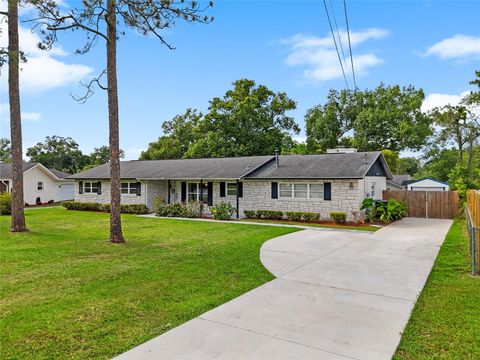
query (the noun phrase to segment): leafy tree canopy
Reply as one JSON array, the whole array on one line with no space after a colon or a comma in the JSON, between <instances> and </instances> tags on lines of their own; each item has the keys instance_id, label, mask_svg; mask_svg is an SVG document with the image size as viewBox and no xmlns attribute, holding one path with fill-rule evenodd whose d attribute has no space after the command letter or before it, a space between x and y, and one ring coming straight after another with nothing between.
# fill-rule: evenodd
<instances>
[{"instance_id":1,"label":"leafy tree canopy","mask_svg":"<svg viewBox=\"0 0 480 360\"><path fill-rule=\"evenodd\" d=\"M387 149L397 152L408 149L418 150L425 144L432 131L431 126L431 119L420 110L424 97L423 90L418 90L413 87L387 86L381 83L376 89L360 91L342 90L343 91L331 90L324 105L318 105L308 110L305 117L308 149L313 152L321 152L327 149L340 145L343 137L352 134L352 141L347 141L362 151L367 151Z\"/></svg>"},{"instance_id":2,"label":"leafy tree canopy","mask_svg":"<svg viewBox=\"0 0 480 360\"><path fill-rule=\"evenodd\" d=\"M47 136L44 142L39 142L34 146L27 149L26 155L34 162L39 162L49 168L53 168L62 171L73 173L80 171L88 162L88 157L81 152L77 143L70 137L55 136Z\"/></svg>"},{"instance_id":3,"label":"leafy tree canopy","mask_svg":"<svg viewBox=\"0 0 480 360\"><path fill-rule=\"evenodd\" d=\"M0 138L0 161L6 162L10 163L12 159L11 158L11 143L9 139L5 138Z\"/></svg>"},{"instance_id":4,"label":"leafy tree canopy","mask_svg":"<svg viewBox=\"0 0 480 360\"><path fill-rule=\"evenodd\" d=\"M253 80L243 79L233 82L233 89L227 91L222 98L213 98L206 114L199 113L195 110L188 109L185 114L177 116L163 124L164 136L160 137L156 142L150 143L148 149L141 154L140 159L196 158L207 157L244 156L273 154L276 149L280 149L287 144L291 144L291 133L298 133L300 129L292 117L288 116L287 112L296 108L296 103L283 92L274 92L261 84L257 86Z\"/></svg>"}]
</instances>

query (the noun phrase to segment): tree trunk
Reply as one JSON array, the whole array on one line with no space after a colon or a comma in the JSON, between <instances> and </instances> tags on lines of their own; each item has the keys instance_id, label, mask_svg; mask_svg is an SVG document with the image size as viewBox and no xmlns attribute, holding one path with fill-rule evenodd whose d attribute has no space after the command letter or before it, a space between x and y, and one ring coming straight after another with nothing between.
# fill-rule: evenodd
<instances>
[{"instance_id":1,"label":"tree trunk","mask_svg":"<svg viewBox=\"0 0 480 360\"><path fill-rule=\"evenodd\" d=\"M11 211L12 209L11 231L16 232L29 231L25 225L24 208L23 178L22 139L19 81L19 68L20 56L18 26L18 5L17 0L8 0L8 33L9 37L8 44L8 57L9 71L8 75L9 97L10 116L11 138L12 172L12 196Z\"/></svg>"},{"instance_id":2,"label":"tree trunk","mask_svg":"<svg viewBox=\"0 0 480 360\"><path fill-rule=\"evenodd\" d=\"M110 202L111 206L110 211L110 242L115 243L124 243L125 241L123 237L121 224L120 207L121 196L120 189L120 168L119 145L119 119L116 66L116 44L117 40L116 27L116 17L115 0L107 0L107 70L108 92L109 131L110 161L110 186L111 198Z\"/></svg>"}]
</instances>

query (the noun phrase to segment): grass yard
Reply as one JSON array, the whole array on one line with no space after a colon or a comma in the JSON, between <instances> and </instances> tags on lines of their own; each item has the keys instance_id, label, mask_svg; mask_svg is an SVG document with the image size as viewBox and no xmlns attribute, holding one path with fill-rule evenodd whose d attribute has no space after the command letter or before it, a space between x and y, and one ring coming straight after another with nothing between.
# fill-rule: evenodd
<instances>
[{"instance_id":1,"label":"grass yard","mask_svg":"<svg viewBox=\"0 0 480 360\"><path fill-rule=\"evenodd\" d=\"M464 220L456 220L447 235L428 280L417 302L396 353L393 359L480 359L480 277L471 277L470 270L469 241Z\"/></svg>"},{"instance_id":2,"label":"grass yard","mask_svg":"<svg viewBox=\"0 0 480 360\"><path fill-rule=\"evenodd\" d=\"M246 218L239 220L242 221L251 222L270 223L291 225L302 226L316 227L325 228L344 229L351 230L361 230L365 231L374 232L380 229L382 227L367 225L346 225L329 223L325 224L319 223L298 221L280 220L263 219L251 218Z\"/></svg>"},{"instance_id":3,"label":"grass yard","mask_svg":"<svg viewBox=\"0 0 480 360\"><path fill-rule=\"evenodd\" d=\"M10 217L0 216L1 276L0 327L1 339L0 359L50 358L108 358L125 351L235 297L274 278L262 265L259 258L259 249L265 240L298 230L291 228L271 227L142 218L126 215L122 217L127 245L114 245L107 243L109 214L71 211L54 209L26 210L27 224L31 232L14 234L8 232Z\"/></svg>"}]
</instances>

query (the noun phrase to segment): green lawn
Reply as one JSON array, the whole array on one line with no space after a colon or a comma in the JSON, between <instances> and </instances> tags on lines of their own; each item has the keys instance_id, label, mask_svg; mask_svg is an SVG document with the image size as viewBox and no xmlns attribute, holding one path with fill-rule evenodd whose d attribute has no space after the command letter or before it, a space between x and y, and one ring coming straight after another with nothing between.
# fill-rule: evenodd
<instances>
[{"instance_id":1,"label":"green lawn","mask_svg":"<svg viewBox=\"0 0 480 360\"><path fill-rule=\"evenodd\" d=\"M325 228L344 229L351 230L361 230L365 231L374 232L380 229L382 227L367 225L350 225L332 224L312 223L299 221L279 220L264 219L250 218L244 218L239 221L251 222L270 223L291 225L302 226L318 227Z\"/></svg>"},{"instance_id":2,"label":"green lawn","mask_svg":"<svg viewBox=\"0 0 480 360\"><path fill-rule=\"evenodd\" d=\"M471 277L470 270L469 242L464 220L456 220L451 228L441 249L429 278L417 302L396 353L393 359L480 359L480 277Z\"/></svg>"},{"instance_id":3,"label":"green lawn","mask_svg":"<svg viewBox=\"0 0 480 360\"><path fill-rule=\"evenodd\" d=\"M125 245L108 244L108 214L68 211L61 209L26 210L26 217L30 233L14 234L8 232L10 217L0 216L1 276L0 329L1 339L0 359L50 358L107 358L125 351L235 297L272 279L272 275L262 266L259 257L259 249L265 240L297 230L291 228L271 227L141 218L130 215L123 216L124 233L127 240Z\"/></svg>"}]
</instances>

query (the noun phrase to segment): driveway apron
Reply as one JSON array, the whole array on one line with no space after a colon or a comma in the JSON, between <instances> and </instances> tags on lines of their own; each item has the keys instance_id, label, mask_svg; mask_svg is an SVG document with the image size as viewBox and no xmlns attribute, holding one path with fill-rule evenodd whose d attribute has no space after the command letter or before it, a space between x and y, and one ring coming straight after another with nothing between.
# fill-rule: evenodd
<instances>
[{"instance_id":1,"label":"driveway apron","mask_svg":"<svg viewBox=\"0 0 480 360\"><path fill-rule=\"evenodd\" d=\"M360 359L390 359L394 353L414 305L428 277L440 247L452 222L448 220L406 218L383 228L373 234L322 230L306 230L279 237L266 242L261 249L261 261L277 278L121 355L117 359Z\"/></svg>"}]
</instances>

